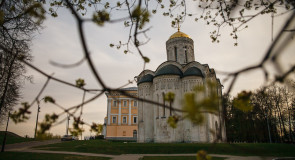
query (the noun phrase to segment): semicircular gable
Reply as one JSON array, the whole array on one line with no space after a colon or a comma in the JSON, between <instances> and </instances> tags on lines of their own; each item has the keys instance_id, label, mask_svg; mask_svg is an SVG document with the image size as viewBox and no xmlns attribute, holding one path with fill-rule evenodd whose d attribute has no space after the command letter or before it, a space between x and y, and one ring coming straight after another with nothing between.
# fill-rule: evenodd
<instances>
[{"instance_id":1,"label":"semicircular gable","mask_svg":"<svg viewBox=\"0 0 295 160\"><path fill-rule=\"evenodd\" d=\"M153 80L154 76L150 74L147 74L143 76L138 80L137 85L138 83L138 85L142 83L149 82L153 82Z\"/></svg>"},{"instance_id":2,"label":"semicircular gable","mask_svg":"<svg viewBox=\"0 0 295 160\"><path fill-rule=\"evenodd\" d=\"M163 67L158 68L156 72L155 73L155 78L156 76L167 75L179 75L181 78L183 75L183 74L180 68L177 66L176 65L167 63L168 64L161 66Z\"/></svg>"},{"instance_id":3,"label":"semicircular gable","mask_svg":"<svg viewBox=\"0 0 295 160\"><path fill-rule=\"evenodd\" d=\"M164 62L158 66L155 72L156 72L163 67L169 64L175 65L176 66L177 66L181 71L183 67L181 67L183 66L178 63L174 61L166 61Z\"/></svg>"},{"instance_id":4,"label":"semicircular gable","mask_svg":"<svg viewBox=\"0 0 295 160\"><path fill-rule=\"evenodd\" d=\"M188 68L183 74L183 77L190 76L195 76L204 77L203 73L202 72L199 68L195 67L190 67L192 68Z\"/></svg>"}]
</instances>

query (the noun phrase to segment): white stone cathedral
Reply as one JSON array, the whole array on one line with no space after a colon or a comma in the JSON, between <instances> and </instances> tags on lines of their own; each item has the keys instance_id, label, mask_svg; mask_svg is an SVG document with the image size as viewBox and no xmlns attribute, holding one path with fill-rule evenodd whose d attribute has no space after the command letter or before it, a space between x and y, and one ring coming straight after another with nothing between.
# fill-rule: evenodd
<instances>
[{"instance_id":1,"label":"white stone cathedral","mask_svg":"<svg viewBox=\"0 0 295 160\"><path fill-rule=\"evenodd\" d=\"M222 86L220 82L216 77L215 71L206 64L202 64L196 61L195 62L194 49L194 42L188 35L179 31L170 36L170 37L166 43L167 61L163 62L155 71L147 70L142 71L137 77L138 93L139 98L142 98L155 101L164 104L163 95L169 92L175 93L175 99L172 106L179 109L182 109L184 95L189 92L193 92L193 88L197 85L207 87L207 81L215 82L217 85L217 93L221 98L222 92ZM205 113L205 123L198 125L193 124L190 120L186 119L179 121L176 128L169 127L167 120L170 115L170 109L144 102L139 102L138 109L138 134L137 141L140 142L214 142L219 135L224 142L226 137L225 132L225 126L221 114L221 101L220 99L219 113L216 115ZM176 114L184 116L182 112ZM208 96L209 92L203 95Z\"/></svg>"}]
</instances>

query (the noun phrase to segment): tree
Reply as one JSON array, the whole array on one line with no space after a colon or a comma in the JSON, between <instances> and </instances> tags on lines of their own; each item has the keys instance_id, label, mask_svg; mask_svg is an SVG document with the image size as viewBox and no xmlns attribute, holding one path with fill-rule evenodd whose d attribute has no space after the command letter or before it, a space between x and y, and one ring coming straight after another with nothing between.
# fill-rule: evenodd
<instances>
[{"instance_id":1,"label":"tree","mask_svg":"<svg viewBox=\"0 0 295 160\"><path fill-rule=\"evenodd\" d=\"M103 124L97 124L93 123L92 127L90 129L91 132L95 132L97 136L98 135L101 135L103 128Z\"/></svg>"},{"instance_id":2,"label":"tree","mask_svg":"<svg viewBox=\"0 0 295 160\"><path fill-rule=\"evenodd\" d=\"M44 11L40 3L31 0L27 1L9 0L2 0L0 4L0 69L0 121L2 121L8 111L11 111L14 105L17 104L21 96L20 91L23 81L30 78L24 75L25 71L24 64L17 59L22 59L28 61L31 59L29 46L32 38L32 34L39 29L41 23L44 18Z\"/></svg>"},{"instance_id":3,"label":"tree","mask_svg":"<svg viewBox=\"0 0 295 160\"><path fill-rule=\"evenodd\" d=\"M282 96L290 102L295 97L288 91L287 87L275 85L265 88L261 88L252 93L249 99L247 98L253 106L253 108L245 112L235 107L237 99L241 99L242 96L233 98L227 105L226 125L227 127L227 137L230 142L242 141L249 142L294 142L294 139L292 139L292 135L295 133L294 126L291 121L291 117L289 118L289 112L286 112L286 109L290 108L285 101L284 102Z\"/></svg>"}]
</instances>

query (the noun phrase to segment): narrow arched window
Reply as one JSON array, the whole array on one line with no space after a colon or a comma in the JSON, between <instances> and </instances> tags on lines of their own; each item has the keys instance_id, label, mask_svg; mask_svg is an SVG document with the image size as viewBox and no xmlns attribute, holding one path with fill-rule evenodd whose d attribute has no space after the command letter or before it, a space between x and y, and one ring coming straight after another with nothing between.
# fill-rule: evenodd
<instances>
[{"instance_id":1,"label":"narrow arched window","mask_svg":"<svg viewBox=\"0 0 295 160\"><path fill-rule=\"evenodd\" d=\"M165 106L164 108L165 104L165 93L163 91L162 95L163 101L163 106L164 104L163 108L163 112L161 113L163 113L162 117L165 117Z\"/></svg>"},{"instance_id":2,"label":"narrow arched window","mask_svg":"<svg viewBox=\"0 0 295 160\"><path fill-rule=\"evenodd\" d=\"M175 61L177 61L177 47L175 45L174 49L175 57Z\"/></svg>"},{"instance_id":3,"label":"narrow arched window","mask_svg":"<svg viewBox=\"0 0 295 160\"><path fill-rule=\"evenodd\" d=\"M185 62L183 63L187 63L188 62L187 55L187 46L184 47L185 51Z\"/></svg>"},{"instance_id":4,"label":"narrow arched window","mask_svg":"<svg viewBox=\"0 0 295 160\"><path fill-rule=\"evenodd\" d=\"M157 105L156 112L157 118L159 118L160 107L161 106ZM159 95L157 95L157 103L161 103L159 101Z\"/></svg>"}]
</instances>

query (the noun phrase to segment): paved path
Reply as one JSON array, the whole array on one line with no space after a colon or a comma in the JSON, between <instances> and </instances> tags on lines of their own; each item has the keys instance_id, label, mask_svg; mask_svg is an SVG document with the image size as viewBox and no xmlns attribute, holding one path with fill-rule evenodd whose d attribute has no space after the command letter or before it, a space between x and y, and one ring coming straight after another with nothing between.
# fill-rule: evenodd
<instances>
[{"instance_id":1,"label":"paved path","mask_svg":"<svg viewBox=\"0 0 295 160\"><path fill-rule=\"evenodd\" d=\"M113 160L137 160L142 157L147 156L196 156L196 154L132 154L112 155L101 154L89 153L74 152L60 151L55 151L43 150L33 149L32 147L43 145L56 143L60 143L61 142L58 138L58 140L38 141L25 142L21 143L13 144L6 145L5 150L6 151L30 152L37 153L42 153L63 154L77 155L88 156L109 157ZM224 157L228 158L225 160L271 160L275 157L270 157L262 158L255 156L244 157L242 156L222 155L214 154L210 154L210 156L217 157Z\"/></svg>"}]
</instances>

